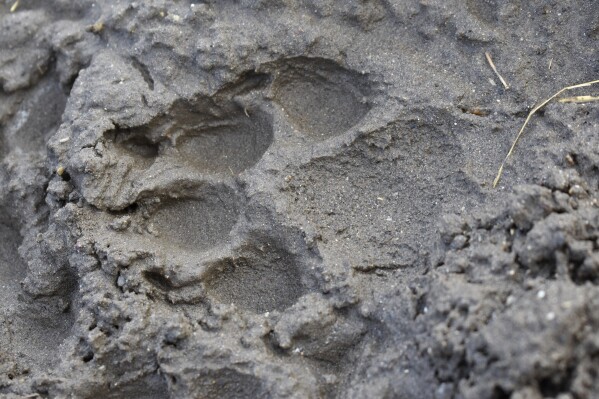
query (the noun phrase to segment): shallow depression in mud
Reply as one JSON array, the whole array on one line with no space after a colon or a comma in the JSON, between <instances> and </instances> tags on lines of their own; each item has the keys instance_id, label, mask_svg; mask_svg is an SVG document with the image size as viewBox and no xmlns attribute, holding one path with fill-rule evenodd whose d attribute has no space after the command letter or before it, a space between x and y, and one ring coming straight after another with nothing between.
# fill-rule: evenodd
<instances>
[{"instance_id":1,"label":"shallow depression in mud","mask_svg":"<svg viewBox=\"0 0 599 399\"><path fill-rule=\"evenodd\" d=\"M298 58L288 61L276 78L274 84L275 101L279 103L295 127L300 131L315 140L324 140L341 134L357 124L366 114L370 109L366 97L366 84L364 76L345 69L331 61L322 59Z\"/></svg>"},{"instance_id":2,"label":"shallow depression in mud","mask_svg":"<svg viewBox=\"0 0 599 399\"><path fill-rule=\"evenodd\" d=\"M418 251L434 238L438 215L455 203L464 203L477 198L478 189L461 170L464 157L459 141L453 132L439 128L427 121L415 120L394 123L362 137L338 155L316 160L289 174L297 177L291 180L286 191L290 196L290 211L300 220L306 220L321 232L323 239L323 247L340 247L353 252L349 263L360 268L375 265L392 268L414 263L418 258ZM384 249L377 248L378 241L388 243ZM346 173L349 165L352 173Z\"/></svg>"},{"instance_id":3,"label":"shallow depression in mud","mask_svg":"<svg viewBox=\"0 0 599 399\"><path fill-rule=\"evenodd\" d=\"M217 125L196 128L188 131L177 143L178 150L187 163L206 173L230 175L235 175L255 165L261 158L270 145L273 139L273 133L271 123L267 115L258 112L246 115L229 120L221 121Z\"/></svg>"},{"instance_id":4,"label":"shallow depression in mud","mask_svg":"<svg viewBox=\"0 0 599 399\"><path fill-rule=\"evenodd\" d=\"M306 291L302 278L300 267L295 258L284 250L274 246L268 246L247 248L239 257L227 258L212 265L204 282L208 295L217 301L226 304L234 304L239 308L261 313L276 310L283 310L294 304Z\"/></svg>"},{"instance_id":5,"label":"shallow depression in mud","mask_svg":"<svg viewBox=\"0 0 599 399\"><path fill-rule=\"evenodd\" d=\"M227 242L231 230L236 223L240 212L238 200L233 191L220 187L219 189L204 193L195 198L189 198L177 200L169 200L154 213L151 220L153 226L158 232L159 239L167 243L184 249L195 250L205 250Z\"/></svg>"},{"instance_id":6,"label":"shallow depression in mud","mask_svg":"<svg viewBox=\"0 0 599 399\"><path fill-rule=\"evenodd\" d=\"M143 170L152 167L159 160L161 168L166 164L173 164L192 169L204 174L228 176L235 176L258 163L273 141L273 130L271 116L258 109L244 109L233 103L218 104L207 101L176 103L167 115L163 115L149 124L132 128L122 128L110 131L107 137L115 146L119 156L124 158L135 168Z\"/></svg>"},{"instance_id":7,"label":"shallow depression in mud","mask_svg":"<svg viewBox=\"0 0 599 399\"><path fill-rule=\"evenodd\" d=\"M145 159L150 159L158 156L159 150L159 144L153 142L146 136L140 134L130 133L129 135L127 131L123 131L116 135L115 140L120 147L127 152Z\"/></svg>"}]
</instances>

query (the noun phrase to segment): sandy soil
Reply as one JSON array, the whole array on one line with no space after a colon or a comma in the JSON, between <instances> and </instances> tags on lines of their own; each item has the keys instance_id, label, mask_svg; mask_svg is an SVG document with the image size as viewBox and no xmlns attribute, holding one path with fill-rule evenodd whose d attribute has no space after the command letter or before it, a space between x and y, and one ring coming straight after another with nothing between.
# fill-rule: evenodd
<instances>
[{"instance_id":1,"label":"sandy soil","mask_svg":"<svg viewBox=\"0 0 599 399\"><path fill-rule=\"evenodd\" d=\"M1 0L0 11L0 396L10 398L401 398L581 399L599 397L599 103L550 103L533 118L495 190L490 183L531 107L562 87L599 78L599 7L594 0L283 0L129 1ZM509 86L507 90L486 60L487 51ZM598 94L599 88L588 87L570 94Z\"/></svg>"}]
</instances>

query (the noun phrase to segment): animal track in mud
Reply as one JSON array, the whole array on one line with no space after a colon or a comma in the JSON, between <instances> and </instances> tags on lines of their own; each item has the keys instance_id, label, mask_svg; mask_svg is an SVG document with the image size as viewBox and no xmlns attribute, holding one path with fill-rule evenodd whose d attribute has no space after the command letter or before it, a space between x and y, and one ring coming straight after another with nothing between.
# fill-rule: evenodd
<instances>
[{"instance_id":1,"label":"animal track in mud","mask_svg":"<svg viewBox=\"0 0 599 399\"><path fill-rule=\"evenodd\" d=\"M270 245L256 246L251 244L243 249L239 256L226 258L213 264L204 280L205 287L208 295L217 301L226 304L234 304L238 307L258 313L262 313L275 310L283 310L294 304L308 289L302 271L302 266L296 257L274 244Z\"/></svg>"},{"instance_id":2,"label":"animal track in mud","mask_svg":"<svg viewBox=\"0 0 599 399\"><path fill-rule=\"evenodd\" d=\"M175 200L169 200L158 208L152 216L151 222L158 232L160 238L181 248L192 250L205 250L227 241L230 231L236 223L240 212L240 207L237 196L231 189L221 186L204 191L196 198L191 198Z\"/></svg>"},{"instance_id":3,"label":"animal track in mud","mask_svg":"<svg viewBox=\"0 0 599 399\"><path fill-rule=\"evenodd\" d=\"M425 243L434 238L436 219L447 203L463 203L481 190L460 172L464 156L456 135L448 129L440 128L423 117L416 120L396 122L360 138L352 145L337 155L314 160L290 175L298 177L289 181L289 206L292 214L300 220L306 220L322 233L324 245L345 246L358 256L354 256L351 263L365 267L376 264L384 267L395 268L415 264L421 257L418 253ZM380 243L387 243L383 250L379 249ZM463 199L454 201L450 198L457 196ZM321 196L320 192L328 192L328 196ZM356 252L356 246L362 248Z\"/></svg>"},{"instance_id":4,"label":"animal track in mud","mask_svg":"<svg viewBox=\"0 0 599 399\"><path fill-rule=\"evenodd\" d=\"M188 131L177 143L179 151L188 163L205 172L219 174L237 174L252 167L258 162L273 140L272 128L268 117L264 114L257 112L248 117L241 116L214 126L209 126Z\"/></svg>"},{"instance_id":5,"label":"animal track in mud","mask_svg":"<svg viewBox=\"0 0 599 399\"><path fill-rule=\"evenodd\" d=\"M279 69L273 85L274 97L275 101L280 104L291 121L299 130L315 140L325 140L343 133L358 123L366 114L370 108L365 99L367 93L365 77L357 73L345 69L333 62L325 59L295 58L289 60Z\"/></svg>"},{"instance_id":6,"label":"animal track in mud","mask_svg":"<svg viewBox=\"0 0 599 399\"><path fill-rule=\"evenodd\" d=\"M141 169L148 169L159 159L165 163L186 165L205 174L230 176L238 174L254 166L262 157L273 141L273 131L271 119L267 114L257 109L245 110L232 103L218 105L210 100L176 103L167 114L144 126L127 129L117 129L109 132L105 135L116 147L119 153L128 157L129 162Z\"/></svg>"}]
</instances>

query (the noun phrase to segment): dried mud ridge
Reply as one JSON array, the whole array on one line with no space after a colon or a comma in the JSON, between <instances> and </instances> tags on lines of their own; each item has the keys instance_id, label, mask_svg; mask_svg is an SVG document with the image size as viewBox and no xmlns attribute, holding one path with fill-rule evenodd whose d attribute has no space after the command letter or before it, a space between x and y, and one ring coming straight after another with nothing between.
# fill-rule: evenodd
<instances>
[{"instance_id":1,"label":"dried mud ridge","mask_svg":"<svg viewBox=\"0 0 599 399\"><path fill-rule=\"evenodd\" d=\"M488 185L528 104L538 97L549 52L555 61L550 81L585 80L597 67L576 57L597 38L599 14L583 0L554 4L510 2L393 2L374 0L341 5L317 0L309 7L271 2L101 2L23 1L14 12L0 3L0 302L0 394L10 398L322 398L590 398L598 395L599 184L599 107L548 105L508 167L498 191ZM513 88L503 91L483 59L489 50ZM548 40L546 29L563 24L558 14L581 30L558 31ZM513 50L515 46L530 59L524 66ZM521 42L537 31L538 43ZM440 66L430 67L432 58L447 60Z\"/></svg>"}]
</instances>

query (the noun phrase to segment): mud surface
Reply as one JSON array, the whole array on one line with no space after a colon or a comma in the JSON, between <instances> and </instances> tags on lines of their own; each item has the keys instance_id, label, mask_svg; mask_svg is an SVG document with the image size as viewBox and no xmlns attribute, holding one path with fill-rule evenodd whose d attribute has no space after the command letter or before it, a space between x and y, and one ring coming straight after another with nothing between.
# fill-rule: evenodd
<instances>
[{"instance_id":1,"label":"mud surface","mask_svg":"<svg viewBox=\"0 0 599 399\"><path fill-rule=\"evenodd\" d=\"M533 119L496 189L490 187L499 165L532 105L565 86L599 78L599 9L593 0L545 1L452 0L168 1L21 0L12 13L13 1L2 0L0 12L0 396L11 398L458 398L599 398L599 105L551 103ZM510 86L506 91L484 58L487 51ZM572 94L596 94L591 87Z\"/></svg>"}]
</instances>

